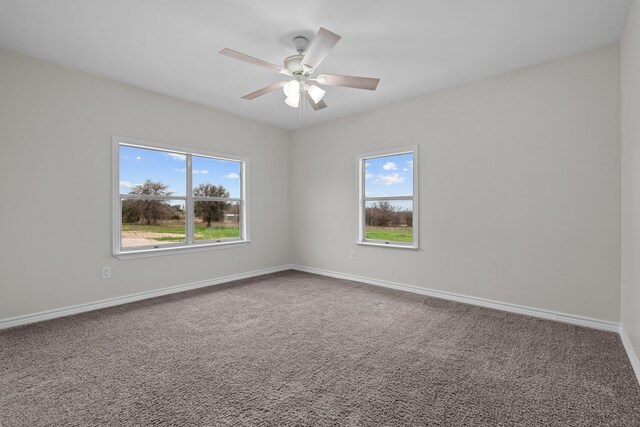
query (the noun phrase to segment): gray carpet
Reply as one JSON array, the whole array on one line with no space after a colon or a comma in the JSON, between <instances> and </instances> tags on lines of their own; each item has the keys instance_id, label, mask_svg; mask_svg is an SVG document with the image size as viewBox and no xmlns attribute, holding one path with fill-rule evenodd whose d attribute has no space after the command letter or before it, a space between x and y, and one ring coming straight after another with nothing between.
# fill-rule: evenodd
<instances>
[{"instance_id":1,"label":"gray carpet","mask_svg":"<svg viewBox=\"0 0 640 427\"><path fill-rule=\"evenodd\" d=\"M640 389L617 334L604 332L350 282L296 272L285 272L78 315L0 332L0 426L27 426L403 426L640 426Z\"/></svg>"}]
</instances>

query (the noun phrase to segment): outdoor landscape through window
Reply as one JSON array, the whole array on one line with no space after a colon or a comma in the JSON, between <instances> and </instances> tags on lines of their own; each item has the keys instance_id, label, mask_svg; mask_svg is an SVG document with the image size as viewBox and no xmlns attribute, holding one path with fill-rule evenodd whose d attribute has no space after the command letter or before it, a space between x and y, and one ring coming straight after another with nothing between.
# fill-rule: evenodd
<instances>
[{"instance_id":1,"label":"outdoor landscape through window","mask_svg":"<svg viewBox=\"0 0 640 427\"><path fill-rule=\"evenodd\" d=\"M366 158L361 162L363 183L363 196L361 200L363 204L363 218L361 218L361 225L364 229L364 240L369 241L399 243L405 244L414 242L413 226L413 152Z\"/></svg>"},{"instance_id":2,"label":"outdoor landscape through window","mask_svg":"<svg viewBox=\"0 0 640 427\"><path fill-rule=\"evenodd\" d=\"M120 250L150 249L182 246L199 243L218 243L242 239L242 162L173 152L143 147L119 144L119 198L121 215L120 226Z\"/></svg>"}]
</instances>

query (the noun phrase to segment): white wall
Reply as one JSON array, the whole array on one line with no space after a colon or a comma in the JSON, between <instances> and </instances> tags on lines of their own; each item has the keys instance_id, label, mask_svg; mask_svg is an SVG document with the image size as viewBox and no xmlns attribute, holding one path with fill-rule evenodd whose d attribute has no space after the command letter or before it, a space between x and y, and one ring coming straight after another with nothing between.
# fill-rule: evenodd
<instances>
[{"instance_id":1,"label":"white wall","mask_svg":"<svg viewBox=\"0 0 640 427\"><path fill-rule=\"evenodd\" d=\"M174 99L32 59L0 49L0 239L0 319L176 285L287 264L289 259L289 191L290 140L288 132ZM251 244L237 248L133 260L116 260L111 254L111 138L113 134L249 157L250 162ZM100 267L112 265L113 280L100 280Z\"/></svg>"},{"instance_id":2,"label":"white wall","mask_svg":"<svg viewBox=\"0 0 640 427\"><path fill-rule=\"evenodd\" d=\"M620 67L618 46L612 46L477 82L292 133L251 121L0 50L0 237L0 319L291 263L612 321L620 320ZM154 258L119 261L111 256L111 135L120 135L250 157L252 244L237 248ZM420 145L421 250L415 251L356 246L356 154L406 145ZM105 282L98 278L101 265L112 265L114 278ZM357 251L356 263L348 261L349 250Z\"/></svg>"},{"instance_id":3,"label":"white wall","mask_svg":"<svg viewBox=\"0 0 640 427\"><path fill-rule=\"evenodd\" d=\"M403 102L363 114L292 132L292 262L301 265L611 321L619 321L620 299L620 87L619 48L615 45ZM356 154L407 145L420 145L420 251L354 245L356 234ZM350 250L357 251L355 264L347 259Z\"/></svg>"},{"instance_id":4,"label":"white wall","mask_svg":"<svg viewBox=\"0 0 640 427\"><path fill-rule=\"evenodd\" d=\"M638 357L640 357L640 5L636 0L630 11L621 45L622 134L622 270L621 321L630 339Z\"/></svg>"}]
</instances>

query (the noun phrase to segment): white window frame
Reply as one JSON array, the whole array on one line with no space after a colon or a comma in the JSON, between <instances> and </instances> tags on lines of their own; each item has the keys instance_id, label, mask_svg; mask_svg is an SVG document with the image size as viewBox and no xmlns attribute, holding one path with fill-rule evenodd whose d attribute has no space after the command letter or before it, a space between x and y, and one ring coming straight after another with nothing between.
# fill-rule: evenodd
<instances>
[{"instance_id":1,"label":"white window frame","mask_svg":"<svg viewBox=\"0 0 640 427\"><path fill-rule=\"evenodd\" d=\"M120 259L139 258L216 249L229 248L246 245L250 242L249 235L248 173L248 158L171 145L127 137L113 136L112 141L112 183L113 255ZM139 148L182 154L186 156L186 187L185 196L126 195L120 193L120 175L119 154L121 145ZM185 226L186 238L185 243L164 244L160 247L147 246L130 249L122 249L121 244L122 207L121 200L123 199L178 200L185 202L186 220ZM201 197L193 196L192 181L192 156L204 157L237 162L241 164L240 183L240 198ZM238 202L240 206L240 237L235 239L196 241L194 237L194 202L199 200L208 201L214 201L218 200Z\"/></svg>"},{"instance_id":2,"label":"white window frame","mask_svg":"<svg viewBox=\"0 0 640 427\"><path fill-rule=\"evenodd\" d=\"M408 146L361 154L357 156L358 178L358 217L357 222L358 226L357 239L356 244L363 245L419 250L419 228L418 177L418 161L419 157L418 146ZM365 192L365 161L383 157L412 153L413 156L413 196L366 197ZM401 242L366 239L365 225L366 202L375 201L394 201L411 200L413 204L412 233L413 237L413 242L409 243Z\"/></svg>"}]
</instances>

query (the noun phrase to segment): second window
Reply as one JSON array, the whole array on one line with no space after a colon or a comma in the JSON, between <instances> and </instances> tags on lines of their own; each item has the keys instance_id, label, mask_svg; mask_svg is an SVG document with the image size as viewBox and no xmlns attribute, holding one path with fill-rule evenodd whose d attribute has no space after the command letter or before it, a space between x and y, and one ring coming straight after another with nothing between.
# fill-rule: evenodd
<instances>
[{"instance_id":1,"label":"second window","mask_svg":"<svg viewBox=\"0 0 640 427\"><path fill-rule=\"evenodd\" d=\"M417 204L415 171L416 167L416 147L412 148L367 154L359 156L358 160L360 181L359 214L359 243L374 244L404 247L417 248Z\"/></svg>"}]
</instances>

